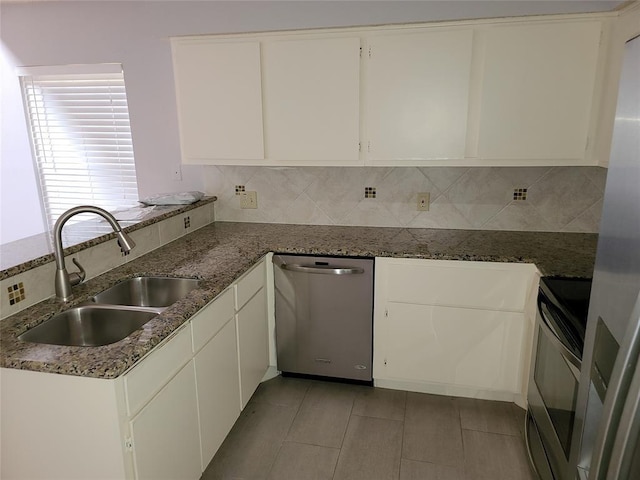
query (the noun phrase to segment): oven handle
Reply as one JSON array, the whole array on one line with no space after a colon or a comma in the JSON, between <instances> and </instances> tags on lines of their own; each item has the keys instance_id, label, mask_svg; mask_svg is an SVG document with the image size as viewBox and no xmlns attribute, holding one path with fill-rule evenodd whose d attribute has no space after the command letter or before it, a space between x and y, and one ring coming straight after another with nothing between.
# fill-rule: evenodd
<instances>
[{"instance_id":1,"label":"oven handle","mask_svg":"<svg viewBox=\"0 0 640 480\"><path fill-rule=\"evenodd\" d=\"M566 347L553 327L547 320L547 315L550 315L548 308L544 303L538 301L539 315L540 320L539 323L541 328L545 333L550 342L558 349L572 371L573 374L578 380L580 377L581 360L570 350Z\"/></svg>"}]
</instances>

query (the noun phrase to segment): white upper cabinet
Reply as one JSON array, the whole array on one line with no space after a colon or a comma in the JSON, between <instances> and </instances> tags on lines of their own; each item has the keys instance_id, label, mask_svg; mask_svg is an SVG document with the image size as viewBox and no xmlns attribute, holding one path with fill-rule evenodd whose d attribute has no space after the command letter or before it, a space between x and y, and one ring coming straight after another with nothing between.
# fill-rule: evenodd
<instances>
[{"instance_id":1,"label":"white upper cabinet","mask_svg":"<svg viewBox=\"0 0 640 480\"><path fill-rule=\"evenodd\" d=\"M614 95L603 96L609 39L615 13L508 19L491 19L428 24L174 38L172 42L183 162L196 164L334 166L483 166L594 165L607 163L595 153L608 125L598 122Z\"/></svg>"},{"instance_id":2,"label":"white upper cabinet","mask_svg":"<svg viewBox=\"0 0 640 480\"><path fill-rule=\"evenodd\" d=\"M198 38L193 39L181 38L173 41L173 58L183 163L193 164L212 163L256 163L264 158L261 76L260 63L260 43L255 41L228 43L217 43Z\"/></svg>"},{"instance_id":3,"label":"white upper cabinet","mask_svg":"<svg viewBox=\"0 0 640 480\"><path fill-rule=\"evenodd\" d=\"M484 48L480 102L478 146L477 156L481 159L499 159L514 160L518 163L544 161L555 163L585 163L587 140L593 115L595 87L601 31L601 21L567 21L563 22L493 26L481 32L479 40Z\"/></svg>"},{"instance_id":4,"label":"white upper cabinet","mask_svg":"<svg viewBox=\"0 0 640 480\"><path fill-rule=\"evenodd\" d=\"M473 30L468 29L434 29L413 33L373 36L368 40L366 90L367 157L373 165L419 164L422 160L463 158L465 153L472 53Z\"/></svg>"},{"instance_id":5,"label":"white upper cabinet","mask_svg":"<svg viewBox=\"0 0 640 480\"><path fill-rule=\"evenodd\" d=\"M263 75L263 88L266 159L288 163L303 164L310 162L321 164L336 162L341 165L359 164L360 88L360 37L340 38L329 38L265 41L262 47Z\"/></svg>"}]
</instances>

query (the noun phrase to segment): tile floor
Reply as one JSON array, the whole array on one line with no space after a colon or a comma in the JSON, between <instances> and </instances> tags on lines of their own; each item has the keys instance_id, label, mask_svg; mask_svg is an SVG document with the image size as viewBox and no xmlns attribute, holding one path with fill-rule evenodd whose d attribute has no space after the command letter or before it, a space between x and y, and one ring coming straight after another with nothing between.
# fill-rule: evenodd
<instances>
[{"instance_id":1,"label":"tile floor","mask_svg":"<svg viewBox=\"0 0 640 480\"><path fill-rule=\"evenodd\" d=\"M261 384L203 475L202 480L227 479L242 480L359 480L532 480L536 477L530 470L523 438L524 411L510 403L441 396L302 379L277 377Z\"/></svg>"}]
</instances>

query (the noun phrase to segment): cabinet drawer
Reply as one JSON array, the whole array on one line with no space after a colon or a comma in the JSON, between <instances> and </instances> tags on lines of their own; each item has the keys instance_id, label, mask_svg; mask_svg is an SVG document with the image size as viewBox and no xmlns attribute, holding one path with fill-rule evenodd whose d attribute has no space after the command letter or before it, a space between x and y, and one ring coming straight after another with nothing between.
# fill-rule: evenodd
<instances>
[{"instance_id":1,"label":"cabinet drawer","mask_svg":"<svg viewBox=\"0 0 640 480\"><path fill-rule=\"evenodd\" d=\"M240 310L264 285L265 281L265 263L263 259L256 266L239 280L236 285L236 310Z\"/></svg>"},{"instance_id":2,"label":"cabinet drawer","mask_svg":"<svg viewBox=\"0 0 640 480\"><path fill-rule=\"evenodd\" d=\"M535 268L533 265L519 265L479 262L404 261L400 262L394 260L388 263L388 301L426 305L437 305L509 311L523 311L529 290L533 272Z\"/></svg>"},{"instance_id":3,"label":"cabinet drawer","mask_svg":"<svg viewBox=\"0 0 640 480\"><path fill-rule=\"evenodd\" d=\"M191 330L188 324L177 334L158 349L149 354L142 362L124 376L127 401L127 409L129 417L134 414L158 391L166 384L168 380L186 364L192 357Z\"/></svg>"},{"instance_id":4,"label":"cabinet drawer","mask_svg":"<svg viewBox=\"0 0 640 480\"><path fill-rule=\"evenodd\" d=\"M234 297L232 288L228 288L215 299L196 314L191 320L193 341L193 351L197 353L234 315Z\"/></svg>"}]
</instances>

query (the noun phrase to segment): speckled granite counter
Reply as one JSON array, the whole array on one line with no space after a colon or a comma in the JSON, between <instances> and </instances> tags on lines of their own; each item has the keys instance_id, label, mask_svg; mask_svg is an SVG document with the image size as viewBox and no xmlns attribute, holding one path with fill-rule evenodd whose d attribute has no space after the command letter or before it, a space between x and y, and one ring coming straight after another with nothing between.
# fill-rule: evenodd
<instances>
[{"instance_id":1,"label":"speckled granite counter","mask_svg":"<svg viewBox=\"0 0 640 480\"><path fill-rule=\"evenodd\" d=\"M74 288L75 300L62 306L52 299L42 302L0 322L0 366L5 367L100 378L115 378L123 373L180 326L268 252L361 256L380 256L456 260L535 263L543 275L590 277L593 270L597 239L595 234L517 232L290 225L217 222L210 225ZM100 347L66 347L21 342L17 336L60 311L83 302L91 296L125 279L138 275L182 276L203 279L202 285L130 336L117 343Z\"/></svg>"},{"instance_id":2,"label":"speckled granite counter","mask_svg":"<svg viewBox=\"0 0 640 480\"><path fill-rule=\"evenodd\" d=\"M0 280L4 279L47 263L54 261L52 238L52 232L47 232L4 244L0 246ZM62 237L65 255L72 254L84 249L107 241L115 237L112 227L100 217L94 216L95 218L72 224L67 224L62 231ZM210 196L192 204L148 207L144 213L144 217L139 220L118 220L127 234L166 219L216 201L218 197Z\"/></svg>"}]
</instances>

